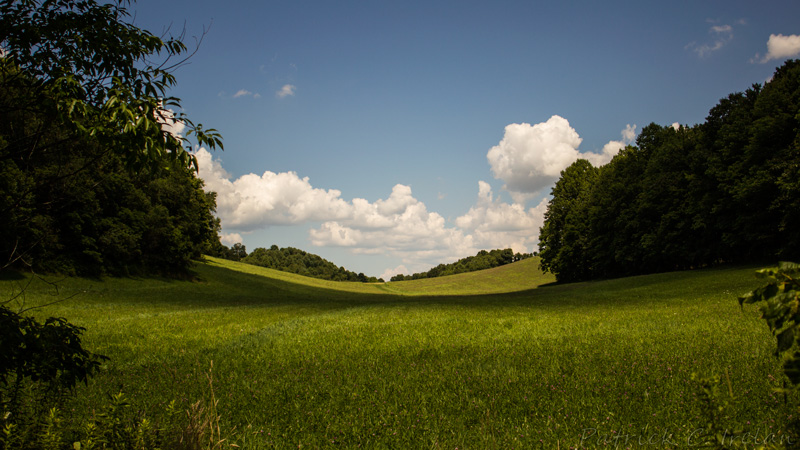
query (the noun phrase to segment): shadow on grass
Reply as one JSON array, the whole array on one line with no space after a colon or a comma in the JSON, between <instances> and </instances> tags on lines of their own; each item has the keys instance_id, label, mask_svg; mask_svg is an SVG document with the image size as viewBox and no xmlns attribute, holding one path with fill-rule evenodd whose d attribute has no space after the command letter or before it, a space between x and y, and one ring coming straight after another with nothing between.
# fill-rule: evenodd
<instances>
[{"instance_id":1,"label":"shadow on grass","mask_svg":"<svg viewBox=\"0 0 800 450\"><path fill-rule=\"evenodd\" d=\"M7 270L0 270L0 281L16 281L25 280L27 277L23 274L15 270L5 269Z\"/></svg>"},{"instance_id":2,"label":"shadow on grass","mask_svg":"<svg viewBox=\"0 0 800 450\"><path fill-rule=\"evenodd\" d=\"M78 297L95 304L122 302L135 305L206 309L248 307L293 307L319 311L326 311L375 306L389 307L419 305L462 308L495 309L514 307L588 309L639 304L643 302L699 299L702 293L717 293L730 289L734 290L731 298L734 303L737 295L758 285L753 273L754 266L726 267L650 275L608 280L572 283L546 283L533 289L497 294L451 295L405 295L375 288L374 292L356 292L300 283L236 270L211 261L195 265L193 281L179 280L160 277L146 278L110 278L100 282L86 278L65 280L63 294L68 295L68 291L81 292ZM20 278L0 278L15 284ZM9 271L0 276L14 277Z\"/></svg>"}]
</instances>

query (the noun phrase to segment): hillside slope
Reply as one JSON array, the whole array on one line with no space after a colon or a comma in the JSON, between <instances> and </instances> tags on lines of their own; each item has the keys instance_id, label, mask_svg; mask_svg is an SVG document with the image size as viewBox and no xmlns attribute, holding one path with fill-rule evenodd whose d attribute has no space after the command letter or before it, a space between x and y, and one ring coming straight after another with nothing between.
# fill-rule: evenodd
<instances>
[{"instance_id":1,"label":"hillside slope","mask_svg":"<svg viewBox=\"0 0 800 450\"><path fill-rule=\"evenodd\" d=\"M544 274L539 268L540 258L534 257L490 269L439 277L407 281L391 282L382 285L383 291L403 295L477 295L515 292L534 289L541 285L554 282L555 278L550 274Z\"/></svg>"},{"instance_id":2,"label":"hillside slope","mask_svg":"<svg viewBox=\"0 0 800 450\"><path fill-rule=\"evenodd\" d=\"M535 260L446 278L384 284L330 282L212 258L196 266L196 280L113 278L105 279L67 278L56 281L59 289L37 278L28 285L23 278L0 280L0 294L11 295L25 285L24 306L51 305L31 311L40 317L61 316L85 328L86 347L111 358L87 386L79 386L68 410L70 419L88 421L108 397L122 389L131 403L131 413L144 411L153 424L166 423L176 416L164 408L174 401L178 411L189 411L202 400L217 397L223 438L243 449L303 448L556 448L564 442L576 448L595 448L594 441L581 443L588 423L601 433L624 429L636 438L667 430L684 443L708 422L702 388L692 374L724 376L723 391L737 398L727 411L730 429L756 430L764 424L783 430L797 409L777 392L782 378L780 363L774 356L774 339L752 304L740 309L735 297L759 285L751 267L729 267L581 283L541 286ZM489 295L466 295L510 289L519 290Z\"/></svg>"},{"instance_id":3,"label":"hillside slope","mask_svg":"<svg viewBox=\"0 0 800 450\"><path fill-rule=\"evenodd\" d=\"M278 281L294 284L299 291L305 291L316 288L321 289L364 294L389 294L409 296L421 296L482 295L515 292L533 289L543 284L554 282L553 275L542 273L539 267L539 258L531 258L491 269L434 278L397 282L367 284L358 282L341 282L318 279L252 265L206 256L208 265L264 277L269 280Z\"/></svg>"}]
</instances>

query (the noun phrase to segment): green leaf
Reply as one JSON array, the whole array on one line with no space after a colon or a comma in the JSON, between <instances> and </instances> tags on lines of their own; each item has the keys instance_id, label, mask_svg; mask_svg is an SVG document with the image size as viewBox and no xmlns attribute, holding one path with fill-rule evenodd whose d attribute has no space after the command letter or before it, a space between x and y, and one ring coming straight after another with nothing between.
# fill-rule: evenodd
<instances>
[{"instance_id":1,"label":"green leaf","mask_svg":"<svg viewBox=\"0 0 800 450\"><path fill-rule=\"evenodd\" d=\"M783 261L784 262L779 262L778 267L780 271L787 273L800 273L800 263L789 262Z\"/></svg>"},{"instance_id":2,"label":"green leaf","mask_svg":"<svg viewBox=\"0 0 800 450\"><path fill-rule=\"evenodd\" d=\"M794 343L797 335L795 326L788 328L777 334L777 338L778 344L776 352L776 356L780 354L791 348Z\"/></svg>"}]
</instances>

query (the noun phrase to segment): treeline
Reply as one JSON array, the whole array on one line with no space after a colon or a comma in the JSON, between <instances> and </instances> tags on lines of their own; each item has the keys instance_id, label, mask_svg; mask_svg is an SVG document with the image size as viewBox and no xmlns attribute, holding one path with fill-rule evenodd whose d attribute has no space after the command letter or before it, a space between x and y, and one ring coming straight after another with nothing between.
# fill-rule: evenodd
<instances>
[{"instance_id":1,"label":"treeline","mask_svg":"<svg viewBox=\"0 0 800 450\"><path fill-rule=\"evenodd\" d=\"M474 256L467 257L450 264L440 264L426 272L416 273L412 275L407 275L399 274L392 277L390 281L399 281L438 277L487 269L500 266L531 257L533 254L528 254L514 253L512 249L497 249L489 251L482 250Z\"/></svg>"},{"instance_id":2,"label":"treeline","mask_svg":"<svg viewBox=\"0 0 800 450\"><path fill-rule=\"evenodd\" d=\"M705 122L696 126L675 128L652 124L644 128L633 146L625 148L607 165L597 168L584 160L579 160L563 171L555 186L540 234L539 254L542 268L555 274L559 281L585 280L700 267L727 262L745 262L797 257L800 247L800 78L800 61L792 59L776 70L773 78L762 86L757 84L744 92L731 94L711 109Z\"/></svg>"},{"instance_id":3,"label":"treeline","mask_svg":"<svg viewBox=\"0 0 800 450\"><path fill-rule=\"evenodd\" d=\"M133 167L113 144L79 131L90 124L65 118L53 98L61 94L23 72L10 60L0 57L0 186L0 266L43 272L86 275L153 273L183 276L188 272L192 259L200 257L218 238L218 221L214 218L215 196L203 192L203 183L185 163L164 161L159 165Z\"/></svg>"},{"instance_id":4,"label":"treeline","mask_svg":"<svg viewBox=\"0 0 800 450\"><path fill-rule=\"evenodd\" d=\"M376 277L368 277L362 273L354 273L319 256L293 247L280 248L276 245L272 245L269 249L263 248L257 248L248 254L243 244L235 244L231 249L221 244L212 255L228 259L235 260L254 265L316 278L335 281L370 282L384 282Z\"/></svg>"},{"instance_id":5,"label":"treeline","mask_svg":"<svg viewBox=\"0 0 800 450\"><path fill-rule=\"evenodd\" d=\"M240 261L247 256L246 247L241 243L237 243L230 247L226 246L220 242L208 251L207 255L234 261Z\"/></svg>"}]
</instances>

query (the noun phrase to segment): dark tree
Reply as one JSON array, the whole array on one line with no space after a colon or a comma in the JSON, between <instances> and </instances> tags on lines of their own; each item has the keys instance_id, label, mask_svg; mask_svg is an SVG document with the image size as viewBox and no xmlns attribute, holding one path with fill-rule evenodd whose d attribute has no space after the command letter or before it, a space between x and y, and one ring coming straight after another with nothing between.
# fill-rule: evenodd
<instances>
[{"instance_id":1,"label":"dark tree","mask_svg":"<svg viewBox=\"0 0 800 450\"><path fill-rule=\"evenodd\" d=\"M790 60L776 70L774 78L763 86L756 85L744 92L732 94L713 107L704 123L693 127L672 128L651 124L643 129L634 147L625 148L608 164L598 169L594 183L580 184L582 173L575 164L563 172L553 191L553 196L540 237L540 251L543 269L552 271L562 281L621 276L698 267L727 262L751 262L779 258L792 259L800 250L800 116L800 61Z\"/></svg>"},{"instance_id":2,"label":"dark tree","mask_svg":"<svg viewBox=\"0 0 800 450\"><path fill-rule=\"evenodd\" d=\"M0 214L5 218L0 226L1 266L72 272L126 272L128 267L182 273L199 254L219 228L212 215L214 203L188 168L197 166L186 137L169 132L169 126L179 119L199 144L221 148L220 136L213 130L205 130L181 114L174 118L168 108L180 108L179 100L166 94L175 81L171 71L187 48L179 39L163 40L127 22L128 16L124 1L99 4L93 0L0 2L0 44L6 53L0 59Z\"/></svg>"},{"instance_id":3,"label":"dark tree","mask_svg":"<svg viewBox=\"0 0 800 450\"><path fill-rule=\"evenodd\" d=\"M190 260L200 256L211 240L217 240L218 222L213 216L214 196L203 193L201 181L195 177L196 162L188 136L208 148L222 147L220 136L179 113L180 101L166 92L176 83L171 71L185 60L186 47L180 39L164 40L131 24L124 0L98 3L94 0L10 0L0 2L0 233L0 271L15 268L101 274L143 270L174 274L185 274ZM46 400L54 400L54 391L67 390L93 373L102 358L85 350L80 339L82 329L56 317L39 322L11 309L11 301L0 302L0 404L4 412L0 420L7 431L26 423L41 427L45 422L26 415L19 393L45 392ZM178 119L185 127L185 136L169 131Z\"/></svg>"},{"instance_id":4,"label":"dark tree","mask_svg":"<svg viewBox=\"0 0 800 450\"><path fill-rule=\"evenodd\" d=\"M545 215L545 222L540 231L539 253L542 270L558 274L560 280L571 280L583 278L592 268L587 258L588 218L588 196L597 180L598 172L587 160L580 159L561 172L561 176L551 192L552 197Z\"/></svg>"}]
</instances>

